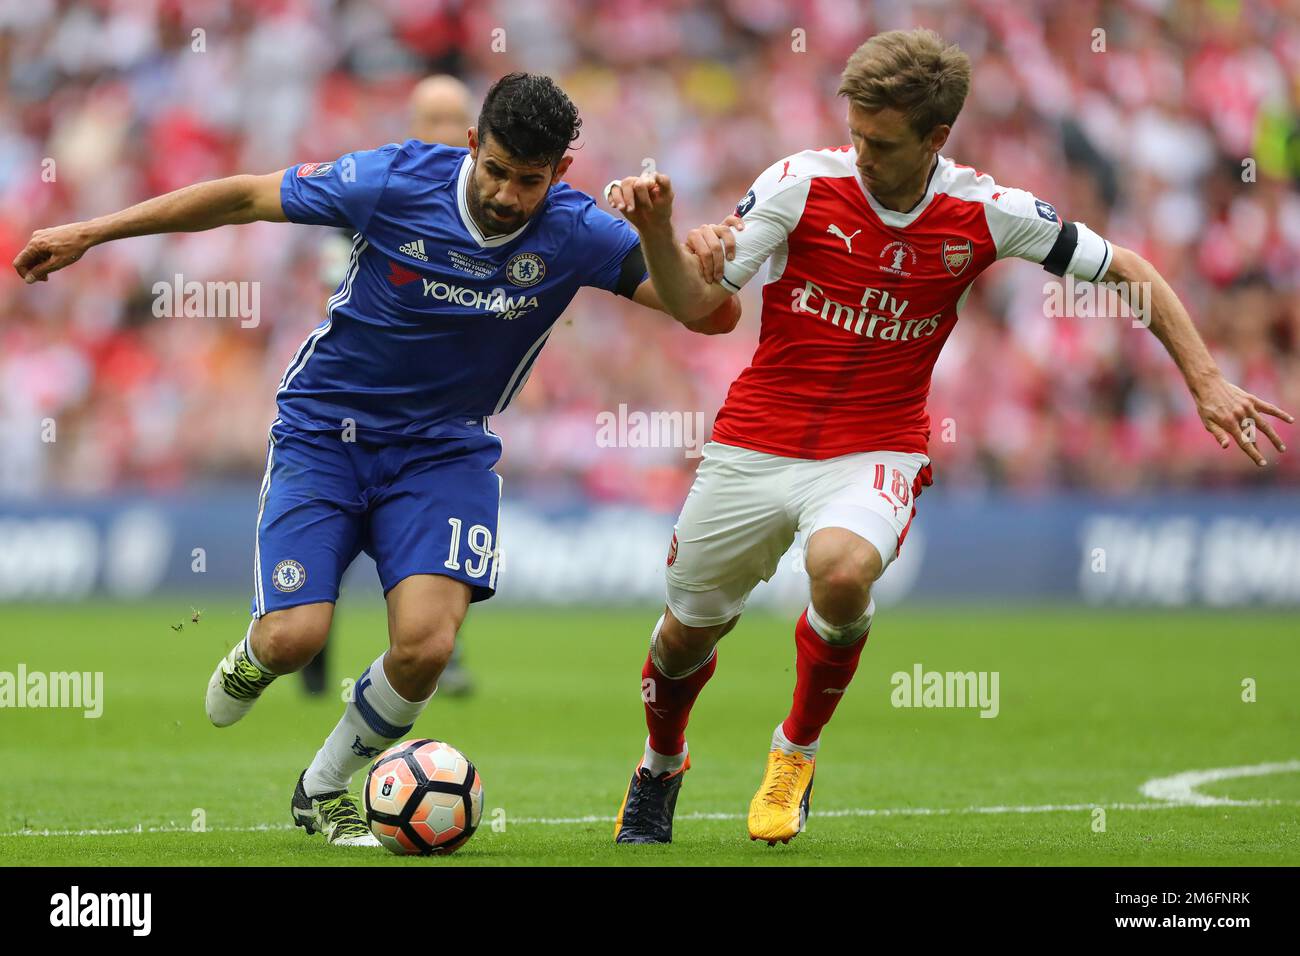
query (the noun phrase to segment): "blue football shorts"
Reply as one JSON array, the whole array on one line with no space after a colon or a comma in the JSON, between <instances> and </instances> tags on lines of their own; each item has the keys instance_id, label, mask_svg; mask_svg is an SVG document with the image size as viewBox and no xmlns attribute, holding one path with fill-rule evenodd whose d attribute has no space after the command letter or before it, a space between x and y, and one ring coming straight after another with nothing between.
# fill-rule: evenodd
<instances>
[{"instance_id":1,"label":"blue football shorts","mask_svg":"<svg viewBox=\"0 0 1300 956\"><path fill-rule=\"evenodd\" d=\"M342 575L362 550L374 559L384 593L412 574L439 574L467 583L473 601L486 600L495 592L498 564L497 531L502 481L493 469L501 454L500 438L486 430L434 440L406 441L343 440L341 432L310 432L294 429L278 419L270 429L267 464L259 497L254 562L253 616L289 607L337 600Z\"/></svg>"}]
</instances>

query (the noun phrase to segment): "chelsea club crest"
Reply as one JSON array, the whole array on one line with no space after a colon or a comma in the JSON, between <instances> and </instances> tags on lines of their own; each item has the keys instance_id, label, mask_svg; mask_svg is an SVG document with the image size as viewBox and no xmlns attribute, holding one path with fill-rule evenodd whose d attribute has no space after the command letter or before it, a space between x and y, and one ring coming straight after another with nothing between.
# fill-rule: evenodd
<instances>
[{"instance_id":1,"label":"chelsea club crest","mask_svg":"<svg viewBox=\"0 0 1300 956\"><path fill-rule=\"evenodd\" d=\"M532 286L541 280L545 275L546 269L545 264L540 257L532 253L519 253L509 260L506 267L506 275L510 282L517 286L524 287Z\"/></svg>"},{"instance_id":2,"label":"chelsea club crest","mask_svg":"<svg viewBox=\"0 0 1300 956\"><path fill-rule=\"evenodd\" d=\"M287 559L277 564L272 573L272 580L275 587L282 592L292 592L297 590L305 583L306 575L304 567L294 559Z\"/></svg>"}]
</instances>

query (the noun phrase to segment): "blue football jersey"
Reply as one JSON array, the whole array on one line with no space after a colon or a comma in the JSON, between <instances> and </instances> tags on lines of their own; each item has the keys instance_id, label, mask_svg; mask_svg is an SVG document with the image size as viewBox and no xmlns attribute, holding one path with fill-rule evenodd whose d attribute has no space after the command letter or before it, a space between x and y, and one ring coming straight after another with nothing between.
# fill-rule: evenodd
<instances>
[{"instance_id":1,"label":"blue football jersey","mask_svg":"<svg viewBox=\"0 0 1300 956\"><path fill-rule=\"evenodd\" d=\"M350 419L360 434L421 439L464 434L467 427L486 433L486 417L503 411L521 389L554 324L582 285L628 292L624 261L640 243L627 223L599 209L590 197L560 182L550 189L541 207L524 226L510 234L485 238L471 217L465 199L471 167L469 150L411 141L348 154L333 162L300 164L286 170L281 186L282 207L289 221L349 228L355 233L346 275L326 306L326 318L304 341L282 377L277 398L281 420L303 431L337 431ZM640 282L646 275L639 255L629 262Z\"/></svg>"}]
</instances>

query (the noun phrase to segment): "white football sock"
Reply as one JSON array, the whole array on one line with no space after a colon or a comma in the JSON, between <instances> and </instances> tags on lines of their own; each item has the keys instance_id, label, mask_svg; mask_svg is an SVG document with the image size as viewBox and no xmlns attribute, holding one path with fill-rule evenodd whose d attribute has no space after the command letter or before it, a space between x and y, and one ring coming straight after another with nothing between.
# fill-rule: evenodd
<instances>
[{"instance_id":1,"label":"white football sock","mask_svg":"<svg viewBox=\"0 0 1300 956\"><path fill-rule=\"evenodd\" d=\"M770 749L778 749L788 753L800 753L810 759L815 759L819 746L820 738L807 745L796 744L788 740L783 731L783 724L778 724L774 732Z\"/></svg>"},{"instance_id":2,"label":"white football sock","mask_svg":"<svg viewBox=\"0 0 1300 956\"><path fill-rule=\"evenodd\" d=\"M249 624L243 643L245 655L255 666L265 674L273 673L268 668L263 665L254 653L252 646L251 639L253 629L256 619Z\"/></svg>"},{"instance_id":3,"label":"white football sock","mask_svg":"<svg viewBox=\"0 0 1300 956\"><path fill-rule=\"evenodd\" d=\"M681 769L686 761L688 753L688 745L684 744L681 753L674 755L662 755L653 750L650 745L649 737L647 737L644 751L643 764L655 777L664 772L675 773Z\"/></svg>"},{"instance_id":4,"label":"white football sock","mask_svg":"<svg viewBox=\"0 0 1300 956\"><path fill-rule=\"evenodd\" d=\"M856 620L844 626L835 626L821 617L810 602L806 610L809 626L828 644L840 646L856 643L871 627L875 609L874 597L872 597L862 615Z\"/></svg>"},{"instance_id":5,"label":"white football sock","mask_svg":"<svg viewBox=\"0 0 1300 956\"><path fill-rule=\"evenodd\" d=\"M353 687L353 700L346 706L344 714L313 760L305 775L304 790L310 796L349 788L352 775L375 759L381 752L404 737L432 698L413 702L402 698L392 687L384 671L384 654L371 664Z\"/></svg>"}]
</instances>

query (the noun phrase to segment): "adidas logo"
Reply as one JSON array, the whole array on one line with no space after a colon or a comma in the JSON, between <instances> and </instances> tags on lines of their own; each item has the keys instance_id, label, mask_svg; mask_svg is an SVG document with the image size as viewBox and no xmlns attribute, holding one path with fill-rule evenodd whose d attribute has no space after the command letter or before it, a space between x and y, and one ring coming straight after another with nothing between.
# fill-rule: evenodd
<instances>
[{"instance_id":1,"label":"adidas logo","mask_svg":"<svg viewBox=\"0 0 1300 956\"><path fill-rule=\"evenodd\" d=\"M423 239L418 239L399 246L399 252L426 262L430 261L425 252Z\"/></svg>"}]
</instances>

